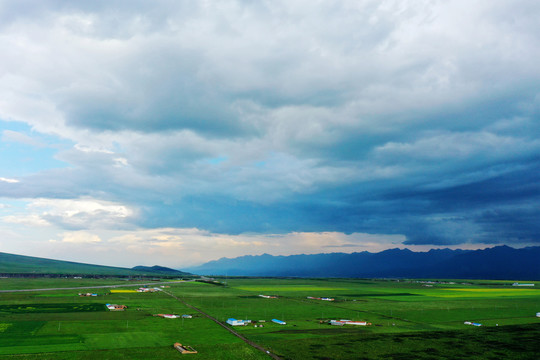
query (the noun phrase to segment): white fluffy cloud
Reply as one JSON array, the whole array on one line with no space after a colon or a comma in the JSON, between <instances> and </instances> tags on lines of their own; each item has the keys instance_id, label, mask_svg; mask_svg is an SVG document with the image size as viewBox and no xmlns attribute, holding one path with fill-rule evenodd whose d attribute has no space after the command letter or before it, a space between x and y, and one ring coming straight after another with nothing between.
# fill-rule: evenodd
<instances>
[{"instance_id":1,"label":"white fluffy cloud","mask_svg":"<svg viewBox=\"0 0 540 360\"><path fill-rule=\"evenodd\" d=\"M70 229L90 229L94 228L101 229L125 227L129 225L136 213L133 209L121 204L88 198L76 199L41 199L31 200L26 207L25 212L14 215L4 216L3 222L40 226L55 225Z\"/></svg>"},{"instance_id":2,"label":"white fluffy cloud","mask_svg":"<svg viewBox=\"0 0 540 360\"><path fill-rule=\"evenodd\" d=\"M66 232L60 235L62 236L60 240L56 240L52 239L49 241L53 242L57 242L58 241L63 243L82 244L90 244L99 243L102 241L99 236L83 231L79 231L75 232Z\"/></svg>"},{"instance_id":3,"label":"white fluffy cloud","mask_svg":"<svg viewBox=\"0 0 540 360\"><path fill-rule=\"evenodd\" d=\"M11 178L8 178L0 177L0 181L2 182L9 183L18 183L19 181L19 180Z\"/></svg>"}]
</instances>

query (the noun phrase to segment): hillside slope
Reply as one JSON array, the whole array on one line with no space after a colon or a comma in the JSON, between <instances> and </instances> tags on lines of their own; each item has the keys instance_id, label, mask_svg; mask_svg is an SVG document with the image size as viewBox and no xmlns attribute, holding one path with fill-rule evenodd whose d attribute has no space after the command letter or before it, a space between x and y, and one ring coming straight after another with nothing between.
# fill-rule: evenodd
<instances>
[{"instance_id":1,"label":"hillside slope","mask_svg":"<svg viewBox=\"0 0 540 360\"><path fill-rule=\"evenodd\" d=\"M172 271L165 271L163 267L143 267L131 269L127 268L106 266L66 261L19 255L4 253L0 252L0 274L25 274L29 273L42 274L91 275L118 275L127 276L131 275L135 276L146 275L150 276L155 275L182 275L186 273L170 269Z\"/></svg>"}]
</instances>

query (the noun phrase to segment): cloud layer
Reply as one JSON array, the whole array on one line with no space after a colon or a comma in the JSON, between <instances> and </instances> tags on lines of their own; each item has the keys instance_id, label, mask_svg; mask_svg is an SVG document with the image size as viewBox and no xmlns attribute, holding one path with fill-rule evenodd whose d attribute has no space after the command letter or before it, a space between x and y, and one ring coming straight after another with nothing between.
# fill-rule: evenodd
<instances>
[{"instance_id":1,"label":"cloud layer","mask_svg":"<svg viewBox=\"0 0 540 360\"><path fill-rule=\"evenodd\" d=\"M314 4L308 1L264 2L225 1L217 3L181 1L68 3L44 0L36 4L22 1L0 4L0 119L4 125L0 148L11 160L0 160L0 196L7 200L19 199L27 204L17 211L4 208L4 223L55 227L60 240L64 231L81 231L86 244L104 245L91 236L103 231L195 228L224 236L286 234L291 244L301 243L294 233L386 234L410 245L534 244L538 242L539 159L540 69L535 62L540 56L540 37L536 28L540 5L530 0L516 4L503 1L441 1L419 2L371 1ZM283 245L284 253L303 248ZM256 250L239 250L238 256Z\"/></svg>"}]
</instances>

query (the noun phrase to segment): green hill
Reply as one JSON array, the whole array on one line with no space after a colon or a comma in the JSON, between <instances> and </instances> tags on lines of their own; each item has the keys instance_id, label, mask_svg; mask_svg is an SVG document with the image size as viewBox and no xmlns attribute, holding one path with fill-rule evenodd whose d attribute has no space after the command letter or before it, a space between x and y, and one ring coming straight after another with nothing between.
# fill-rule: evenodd
<instances>
[{"instance_id":1,"label":"green hill","mask_svg":"<svg viewBox=\"0 0 540 360\"><path fill-rule=\"evenodd\" d=\"M110 275L133 276L140 276L144 275L149 276L161 276L165 275L174 276L190 275L191 274L171 269L167 269L171 271L165 271L163 267L136 267L132 269L128 268L105 266L66 261L56 260L4 253L0 252L0 274L55 274L78 275Z\"/></svg>"},{"instance_id":2,"label":"green hill","mask_svg":"<svg viewBox=\"0 0 540 360\"><path fill-rule=\"evenodd\" d=\"M132 268L132 270L145 273L149 273L165 275L179 275L179 276L188 274L189 275L191 274L184 272L161 266L156 265L151 267L145 266L137 266Z\"/></svg>"}]
</instances>

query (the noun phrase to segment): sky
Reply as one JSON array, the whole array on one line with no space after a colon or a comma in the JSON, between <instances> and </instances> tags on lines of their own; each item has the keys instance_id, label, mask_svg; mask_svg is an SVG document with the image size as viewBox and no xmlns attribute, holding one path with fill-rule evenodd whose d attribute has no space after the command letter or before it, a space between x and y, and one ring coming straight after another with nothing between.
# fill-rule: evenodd
<instances>
[{"instance_id":1,"label":"sky","mask_svg":"<svg viewBox=\"0 0 540 360\"><path fill-rule=\"evenodd\" d=\"M478 249L504 244L515 247L540 245L540 1L481 0L477 1L314 1L310 0L234 1L24 1L0 1L0 252L117 266L160 265L179 269L219 258L268 253L276 255L372 251L406 247L418 251L440 248Z\"/></svg>"}]
</instances>

